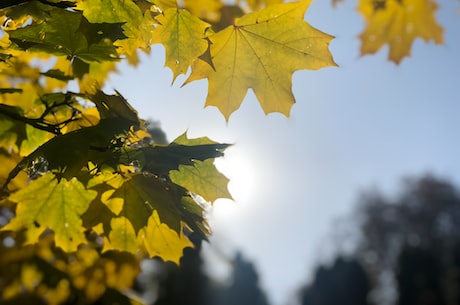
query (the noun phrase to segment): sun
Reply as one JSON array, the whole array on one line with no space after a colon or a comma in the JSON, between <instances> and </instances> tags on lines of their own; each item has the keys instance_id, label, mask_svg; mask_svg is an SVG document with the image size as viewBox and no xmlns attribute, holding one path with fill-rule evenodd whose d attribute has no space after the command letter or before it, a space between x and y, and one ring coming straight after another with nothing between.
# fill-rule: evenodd
<instances>
[{"instance_id":1,"label":"sun","mask_svg":"<svg viewBox=\"0 0 460 305\"><path fill-rule=\"evenodd\" d=\"M230 179L229 187L229 191L236 202L246 202L250 201L255 197L256 179L255 163L250 157L251 155L239 147L233 146L226 150L224 158L216 159L216 166L224 175Z\"/></svg>"}]
</instances>

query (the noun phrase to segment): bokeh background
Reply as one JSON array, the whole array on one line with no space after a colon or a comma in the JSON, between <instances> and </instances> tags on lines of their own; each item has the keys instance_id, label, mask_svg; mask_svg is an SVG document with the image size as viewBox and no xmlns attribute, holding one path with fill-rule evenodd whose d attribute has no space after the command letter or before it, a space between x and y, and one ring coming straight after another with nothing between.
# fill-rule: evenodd
<instances>
[{"instance_id":1,"label":"bokeh background","mask_svg":"<svg viewBox=\"0 0 460 305\"><path fill-rule=\"evenodd\" d=\"M387 60L387 47L374 56L360 57L358 35L364 28L364 21L355 9L356 1L348 0L334 9L330 2L315 0L307 11L306 20L315 27L336 37L329 46L339 67L312 71L299 71L294 74L293 89L297 102L292 109L290 119L278 114L264 115L252 92L248 93L242 106L228 121L214 108L203 108L207 90L207 81L194 82L181 88L185 77L180 77L171 85L172 73L164 67L164 50L158 45L153 47L151 55L142 55L139 67L119 66L119 73L111 77L106 91L116 88L138 109L140 116L158 122L170 141L187 131L189 137L207 136L218 142L235 143L217 165L231 180L229 187L235 201L218 200L208 214L214 233L210 243L202 245L203 270L207 276L229 283L239 263L250 265L252 279L265 295L267 303L275 305L294 304L306 286L315 282L318 266L360 269L347 259L362 245L363 193L378 190L390 198L397 198L408 186L400 181L405 177L412 177L412 186L416 177L460 186L460 140L457 133L460 128L460 59L460 26L459 1L439 0L438 20L445 29L444 45L440 46L416 40L412 48L412 55L397 65ZM388 305L395 300L394 292L387 290ZM343 260L335 261L338 254L345 254Z\"/></svg>"}]
</instances>

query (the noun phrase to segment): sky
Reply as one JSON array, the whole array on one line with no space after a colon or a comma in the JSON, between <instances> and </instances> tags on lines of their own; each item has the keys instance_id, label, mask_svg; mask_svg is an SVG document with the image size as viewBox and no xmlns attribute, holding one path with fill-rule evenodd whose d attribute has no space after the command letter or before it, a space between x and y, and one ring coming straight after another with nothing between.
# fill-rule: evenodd
<instances>
[{"instance_id":1,"label":"sky","mask_svg":"<svg viewBox=\"0 0 460 305\"><path fill-rule=\"evenodd\" d=\"M432 173L451 180L460 186L460 140L457 132L460 128L460 61L458 57L460 53L460 2L452 0L438 0L440 7L436 15L438 20L445 29L444 45L440 46L416 40L412 48L412 55L397 66L387 60L387 47L375 55L360 57L358 35L364 28L364 21L355 9L356 1L348 0L334 9L329 1L314 0L307 12L306 19L311 25L336 37L330 44L330 49L338 66L314 71L297 71L293 78L293 90L297 103L293 106L289 119L280 114L265 115L250 90L241 107L228 121L213 107L203 108L207 92L207 82L203 80L180 87L186 77L180 76L172 86L172 73L164 66L164 49L155 45L150 56L141 55L141 64L136 68L121 65L119 74L112 76L107 87L119 90L138 111L141 117L158 121L171 140L187 131L190 138L206 136L216 141L234 144L216 164L231 180L229 188L235 200L217 200L208 217L214 233L206 248L207 268L219 276L225 274L228 259L238 250L255 265L260 276L260 283L272 305L284 305L290 303L299 288L310 280L316 265L330 259L335 250L350 247L347 243L331 239L341 219L352 216L359 193L370 188L377 188L385 192L396 192L403 177Z\"/></svg>"}]
</instances>

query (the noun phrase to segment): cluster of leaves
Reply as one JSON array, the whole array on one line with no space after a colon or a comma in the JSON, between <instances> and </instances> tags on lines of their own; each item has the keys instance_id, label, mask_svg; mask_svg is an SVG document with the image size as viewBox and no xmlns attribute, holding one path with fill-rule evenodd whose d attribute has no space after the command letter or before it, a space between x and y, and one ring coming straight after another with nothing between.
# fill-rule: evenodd
<instances>
[{"instance_id":1,"label":"cluster of leaves","mask_svg":"<svg viewBox=\"0 0 460 305\"><path fill-rule=\"evenodd\" d=\"M173 82L180 74L188 74L184 84L207 78L209 87L206 106L217 106L226 119L239 108L248 90L252 88L265 113L278 112L288 115L295 101L291 89L292 73L302 69L317 69L336 65L328 49L332 36L312 27L303 19L311 0L284 3L280 0L221 1L217 0L5 0L0 3L0 162L0 242L0 303L6 300L18 301L24 295L53 304L72 299L75 304L91 303L101 298L108 302L114 297L124 301L119 292L129 288L139 269L136 264L145 256L178 262L185 247L192 247L194 238L204 240L210 232L204 216L206 206L219 198L230 198L227 188L228 180L214 166L214 159L221 156L228 145L217 143L207 138L189 139L184 134L168 145L155 143L144 122L119 92L108 94L102 90L109 73L116 71L116 63L122 60L137 65L139 51L148 53L152 44L162 44L166 52L166 66L173 71ZM433 19L435 4L429 0L360 0L359 8L368 21L368 29L362 34L363 54L375 52L385 43L391 43L391 59L397 62L407 54L413 40L418 36L442 42L442 31ZM436 25L434 33L427 31L424 22Z\"/></svg>"},{"instance_id":2,"label":"cluster of leaves","mask_svg":"<svg viewBox=\"0 0 460 305\"><path fill-rule=\"evenodd\" d=\"M411 46L416 38L422 38L426 43L432 40L437 44L443 44L443 29L437 22L434 15L437 8L437 3L433 0L359 0L358 10L363 16L367 23L367 27L360 36L361 42L361 54L373 54L380 50L385 44L389 44L389 60L399 64L403 58L410 55Z\"/></svg>"}]
</instances>

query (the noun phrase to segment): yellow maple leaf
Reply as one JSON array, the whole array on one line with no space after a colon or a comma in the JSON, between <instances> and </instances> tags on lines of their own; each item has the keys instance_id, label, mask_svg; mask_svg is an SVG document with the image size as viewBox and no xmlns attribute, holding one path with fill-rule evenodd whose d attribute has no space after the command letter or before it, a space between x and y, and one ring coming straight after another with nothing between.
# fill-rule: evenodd
<instances>
[{"instance_id":1,"label":"yellow maple leaf","mask_svg":"<svg viewBox=\"0 0 460 305\"><path fill-rule=\"evenodd\" d=\"M79 244L86 243L84 231L80 217L86 210L91 202L97 195L95 191L85 189L83 185L75 178L70 180L62 179L59 182L53 173L46 173L38 179L31 181L28 187L22 189L12 194L9 198L12 202L17 202L16 216L5 226L1 230L19 231L26 229L26 244L36 243L40 235L48 228L54 231L56 246L61 248L67 252L76 251Z\"/></svg>"},{"instance_id":2,"label":"yellow maple leaf","mask_svg":"<svg viewBox=\"0 0 460 305\"><path fill-rule=\"evenodd\" d=\"M219 20L221 15L220 10L223 5L222 1L216 0L184 0L184 5L186 9L190 11L193 15L197 16L203 19L215 22Z\"/></svg>"},{"instance_id":3,"label":"yellow maple leaf","mask_svg":"<svg viewBox=\"0 0 460 305\"><path fill-rule=\"evenodd\" d=\"M118 217L111 220L111 230L109 234L109 239L104 241L104 252L112 249L116 249L122 251L127 251L135 254L138 248L136 234L133 227L131 223L127 218L123 217Z\"/></svg>"},{"instance_id":4,"label":"yellow maple leaf","mask_svg":"<svg viewBox=\"0 0 460 305\"><path fill-rule=\"evenodd\" d=\"M260 9L267 6L283 2L283 0L245 0L247 1L240 0L235 1L239 4L243 2L246 2L249 9L253 11Z\"/></svg>"},{"instance_id":5,"label":"yellow maple leaf","mask_svg":"<svg viewBox=\"0 0 460 305\"><path fill-rule=\"evenodd\" d=\"M162 43L166 50L166 61L165 65L173 71L173 81L178 75L186 73L188 68L196 58L203 54L208 47L208 42L204 39L206 30L211 26L197 17L192 15L187 10L171 8L156 17L159 24L154 30L152 43Z\"/></svg>"},{"instance_id":6,"label":"yellow maple leaf","mask_svg":"<svg viewBox=\"0 0 460 305\"><path fill-rule=\"evenodd\" d=\"M161 11L165 11L166 9L173 8L177 8L177 1L175 0L149 0L147 1L154 4L154 7L158 7ZM154 11L154 8L153 9Z\"/></svg>"},{"instance_id":7,"label":"yellow maple leaf","mask_svg":"<svg viewBox=\"0 0 460 305\"><path fill-rule=\"evenodd\" d=\"M192 72L185 84L199 79L208 78L208 94L205 106L217 106L227 120L233 112L239 108L249 88L253 89L265 113L278 112L288 116L291 108L295 101L292 91L292 75L296 70L307 69L318 69L328 66L336 66L328 49L329 42L333 37L314 28L304 21L304 14L312 0L272 5L258 12L248 14L236 20L233 25L209 37L211 41L210 54L215 70L207 63L201 60L197 60L192 68Z\"/></svg>"},{"instance_id":8,"label":"yellow maple leaf","mask_svg":"<svg viewBox=\"0 0 460 305\"><path fill-rule=\"evenodd\" d=\"M190 240L181 233L179 233L169 227L164 223L162 223L156 210L155 210L149 218L147 227L142 230L139 235L147 251L151 257L157 256L161 258L165 261L172 261L179 265L179 261L183 254L183 249L187 247L194 247Z\"/></svg>"},{"instance_id":9,"label":"yellow maple leaf","mask_svg":"<svg viewBox=\"0 0 460 305\"><path fill-rule=\"evenodd\" d=\"M410 55L410 51L413 41L417 38L421 38L426 42L434 40L436 44L443 44L443 29L436 21L434 14L437 8L437 4L432 0L360 0L358 10L363 15L368 25L360 37L362 43L361 50L361 55L376 53L384 44L389 44L389 60L399 64L403 58Z\"/></svg>"}]
</instances>

